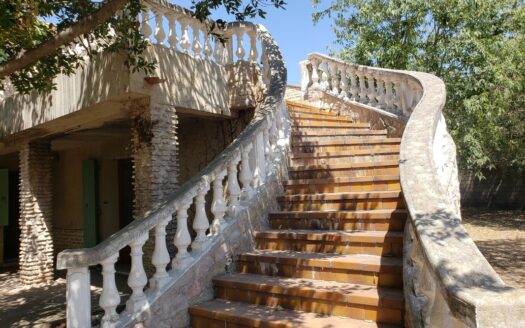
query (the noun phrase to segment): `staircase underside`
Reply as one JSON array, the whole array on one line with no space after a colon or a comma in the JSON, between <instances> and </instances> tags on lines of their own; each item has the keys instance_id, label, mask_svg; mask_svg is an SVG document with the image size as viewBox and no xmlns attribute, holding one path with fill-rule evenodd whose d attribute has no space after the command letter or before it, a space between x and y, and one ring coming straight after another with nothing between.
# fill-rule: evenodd
<instances>
[{"instance_id":1,"label":"staircase underside","mask_svg":"<svg viewBox=\"0 0 525 328\"><path fill-rule=\"evenodd\" d=\"M281 211L269 214L270 230L256 232L256 250L239 255L235 272L216 277L213 281L216 299L190 307L193 327L403 327L404 304L402 286L402 262L403 230L407 215L399 181L399 138L388 138L385 130L372 130L367 122L354 122L351 118L338 115L294 98L293 91L288 97L288 106L292 123L289 181L283 181L285 193L277 198Z\"/></svg>"}]
</instances>

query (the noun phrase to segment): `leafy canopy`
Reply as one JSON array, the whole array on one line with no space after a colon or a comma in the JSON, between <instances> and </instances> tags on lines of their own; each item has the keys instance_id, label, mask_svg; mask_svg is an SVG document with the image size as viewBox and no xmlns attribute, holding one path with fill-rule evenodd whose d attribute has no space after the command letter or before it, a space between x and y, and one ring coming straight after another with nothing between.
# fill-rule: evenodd
<instances>
[{"instance_id":1,"label":"leafy canopy","mask_svg":"<svg viewBox=\"0 0 525 328\"><path fill-rule=\"evenodd\" d=\"M442 78L447 86L447 101L445 113L449 127L457 145L461 163L477 172L480 179L485 169L525 169L525 6L523 0L329 0L313 0L317 10L313 17L314 22L327 18L333 21L332 25L336 38L336 42L342 49L336 55L343 59L365 65L430 72Z\"/></svg>"},{"instance_id":2,"label":"leafy canopy","mask_svg":"<svg viewBox=\"0 0 525 328\"><path fill-rule=\"evenodd\" d=\"M59 73L70 74L83 62L85 57L92 57L103 51L120 52L126 56L125 64L134 71L141 70L151 73L156 63L145 60L143 52L148 45L139 31L137 17L142 9L140 0L8 0L0 2L0 69L25 56L32 56L31 51L37 49L76 24L86 21L86 18L100 11L108 11L111 4L122 4L119 10L107 20L97 22L89 32L80 34L72 43L54 48L52 52L17 71L8 75L12 83L19 92L26 93L30 91L48 92L54 88L53 80ZM259 16L264 18L266 14L265 7L270 5L279 8L284 8L285 4L284 0L249 0L246 5L244 0L192 0L195 17L203 21L219 8L224 7L227 13L239 21ZM0 75L0 91L4 88L2 75ZM224 25L224 20L218 19L218 25Z\"/></svg>"}]
</instances>

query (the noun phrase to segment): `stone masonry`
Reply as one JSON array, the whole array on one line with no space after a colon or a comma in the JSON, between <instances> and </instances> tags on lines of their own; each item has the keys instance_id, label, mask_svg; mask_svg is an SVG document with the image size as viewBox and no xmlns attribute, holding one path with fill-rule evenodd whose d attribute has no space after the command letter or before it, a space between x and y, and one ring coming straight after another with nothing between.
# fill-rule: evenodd
<instances>
[{"instance_id":1,"label":"stone masonry","mask_svg":"<svg viewBox=\"0 0 525 328\"><path fill-rule=\"evenodd\" d=\"M20 268L19 272L22 283L29 285L37 285L50 283L53 279L53 251L52 228L52 185L51 176L52 156L49 142L28 143L20 148L20 227L21 231L20 240L19 264Z\"/></svg>"},{"instance_id":2,"label":"stone masonry","mask_svg":"<svg viewBox=\"0 0 525 328\"><path fill-rule=\"evenodd\" d=\"M132 131L132 151L134 175L134 189L135 193L134 208L134 215L137 219L147 213L157 203L163 200L168 195L176 190L178 179L177 151L178 147L177 134L177 115L174 107L152 103L146 99L141 102L135 102L132 106L132 113L134 120ZM170 253L174 253L172 240L176 229L176 223L172 223L166 227L168 244L170 248ZM150 263L149 259L154 247L153 238L150 238L144 247L145 263Z\"/></svg>"}]
</instances>

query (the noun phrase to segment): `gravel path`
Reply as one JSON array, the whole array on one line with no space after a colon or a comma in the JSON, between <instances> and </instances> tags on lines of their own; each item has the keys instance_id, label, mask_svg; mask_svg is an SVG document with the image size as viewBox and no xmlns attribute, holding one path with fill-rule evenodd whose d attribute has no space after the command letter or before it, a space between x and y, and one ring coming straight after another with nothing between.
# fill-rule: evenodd
<instances>
[{"instance_id":1,"label":"gravel path","mask_svg":"<svg viewBox=\"0 0 525 328\"><path fill-rule=\"evenodd\" d=\"M484 210L467 208L462 211L464 226L480 250L503 280L511 286L525 289L525 211L493 210Z\"/></svg>"}]
</instances>

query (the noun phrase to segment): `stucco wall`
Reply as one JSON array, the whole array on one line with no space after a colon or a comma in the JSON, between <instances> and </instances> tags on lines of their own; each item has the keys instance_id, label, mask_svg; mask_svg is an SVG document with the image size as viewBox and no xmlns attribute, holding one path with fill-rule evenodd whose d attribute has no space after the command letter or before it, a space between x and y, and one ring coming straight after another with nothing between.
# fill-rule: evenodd
<instances>
[{"instance_id":1,"label":"stucco wall","mask_svg":"<svg viewBox=\"0 0 525 328\"><path fill-rule=\"evenodd\" d=\"M463 207L487 207L511 209L525 208L525 173L521 173L513 171L505 171L497 170L484 172L485 179L479 180L472 171L462 168L460 172L461 203Z\"/></svg>"}]
</instances>

